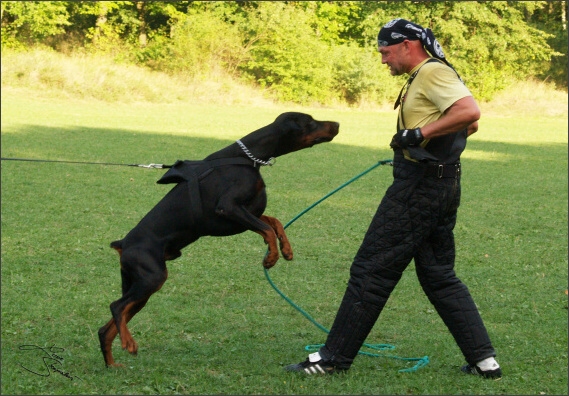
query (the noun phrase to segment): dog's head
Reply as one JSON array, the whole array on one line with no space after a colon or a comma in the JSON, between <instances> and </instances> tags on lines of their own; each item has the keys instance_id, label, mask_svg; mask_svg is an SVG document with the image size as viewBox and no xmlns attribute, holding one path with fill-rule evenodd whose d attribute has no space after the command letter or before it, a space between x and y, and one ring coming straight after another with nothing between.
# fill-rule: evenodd
<instances>
[{"instance_id":1,"label":"dog's head","mask_svg":"<svg viewBox=\"0 0 569 396\"><path fill-rule=\"evenodd\" d=\"M339 133L339 123L331 121L318 121L308 114L296 112L287 112L278 116L272 124L279 133L278 145L276 146L274 156L283 155L295 151L311 147L317 144L332 141L335 136Z\"/></svg>"}]
</instances>

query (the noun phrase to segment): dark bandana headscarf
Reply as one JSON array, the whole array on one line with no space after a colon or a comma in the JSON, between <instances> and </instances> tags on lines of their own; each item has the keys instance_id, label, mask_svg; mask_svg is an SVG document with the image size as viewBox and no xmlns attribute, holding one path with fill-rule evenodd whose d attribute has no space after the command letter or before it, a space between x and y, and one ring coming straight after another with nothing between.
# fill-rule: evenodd
<instances>
[{"instance_id":1,"label":"dark bandana headscarf","mask_svg":"<svg viewBox=\"0 0 569 396\"><path fill-rule=\"evenodd\" d=\"M441 46L434 36L433 32L428 28L424 28L421 26L401 18L391 20L380 29L377 40L379 48L380 47L388 46L401 43L405 40L413 41L414 40L420 40L428 53L432 56L442 61L454 70L454 68L447 60Z\"/></svg>"}]
</instances>

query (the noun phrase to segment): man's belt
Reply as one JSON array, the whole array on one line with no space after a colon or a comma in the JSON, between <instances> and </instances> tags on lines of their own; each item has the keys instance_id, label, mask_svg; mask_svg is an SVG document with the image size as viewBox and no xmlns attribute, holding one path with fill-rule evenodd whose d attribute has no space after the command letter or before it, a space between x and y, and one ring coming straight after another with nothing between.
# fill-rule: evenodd
<instances>
[{"instance_id":1,"label":"man's belt","mask_svg":"<svg viewBox=\"0 0 569 396\"><path fill-rule=\"evenodd\" d=\"M461 166L460 162L455 164L448 164L428 165L425 170L424 177L446 178L459 178L461 170Z\"/></svg>"}]
</instances>

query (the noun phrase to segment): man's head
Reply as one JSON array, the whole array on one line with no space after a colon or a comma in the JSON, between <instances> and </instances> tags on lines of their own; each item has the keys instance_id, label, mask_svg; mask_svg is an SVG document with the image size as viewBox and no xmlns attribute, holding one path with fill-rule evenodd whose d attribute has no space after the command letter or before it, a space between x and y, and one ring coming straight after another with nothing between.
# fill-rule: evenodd
<instances>
[{"instance_id":1,"label":"man's head","mask_svg":"<svg viewBox=\"0 0 569 396\"><path fill-rule=\"evenodd\" d=\"M441 47L431 30L404 19L398 18L392 20L383 26L380 30L377 38L379 51L382 55L382 63L387 63L390 69L392 75L400 75L408 72L417 64L430 55L439 59L451 66L446 59Z\"/></svg>"},{"instance_id":2,"label":"man's head","mask_svg":"<svg viewBox=\"0 0 569 396\"><path fill-rule=\"evenodd\" d=\"M423 27L406 20L398 18L391 21L386 24L380 29L377 40L378 40L378 47L385 47L401 43L405 40L413 41L422 39L422 35L424 31Z\"/></svg>"},{"instance_id":3,"label":"man's head","mask_svg":"<svg viewBox=\"0 0 569 396\"><path fill-rule=\"evenodd\" d=\"M382 63L388 66L392 76L407 74L418 64L424 59L428 58L428 54L424 50L419 41L410 41L406 39L404 41L389 46L379 47L379 51L382 57Z\"/></svg>"},{"instance_id":4,"label":"man's head","mask_svg":"<svg viewBox=\"0 0 569 396\"><path fill-rule=\"evenodd\" d=\"M381 28L378 35L378 49L382 56L382 63L387 64L392 75L401 75L407 73L417 64L423 60L429 55L424 51L421 39L424 29L420 26L403 19L394 19Z\"/></svg>"}]
</instances>

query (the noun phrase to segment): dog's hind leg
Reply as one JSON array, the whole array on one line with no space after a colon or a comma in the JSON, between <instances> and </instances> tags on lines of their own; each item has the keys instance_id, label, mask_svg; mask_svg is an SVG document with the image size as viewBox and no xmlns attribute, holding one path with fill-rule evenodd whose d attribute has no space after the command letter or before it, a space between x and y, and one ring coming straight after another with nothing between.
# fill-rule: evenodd
<instances>
[{"instance_id":1,"label":"dog's hind leg","mask_svg":"<svg viewBox=\"0 0 569 396\"><path fill-rule=\"evenodd\" d=\"M132 319L132 317L142 309L148 300L150 296L147 297L140 300L131 301L128 295L126 300L120 299L111 304L111 310L120 336L122 349L127 351L131 354L136 355L138 350L138 345L132 336L126 324Z\"/></svg>"},{"instance_id":2,"label":"dog's hind leg","mask_svg":"<svg viewBox=\"0 0 569 396\"><path fill-rule=\"evenodd\" d=\"M167 271L164 258L153 252L132 249L123 251L121 257L121 274L123 281L123 296L119 299L113 302L110 307L114 320L115 325L120 336L122 348L132 354L136 354L138 350L138 346L128 329L127 324L145 305L152 294L159 290L167 279Z\"/></svg>"},{"instance_id":3,"label":"dog's hind leg","mask_svg":"<svg viewBox=\"0 0 569 396\"><path fill-rule=\"evenodd\" d=\"M116 325L114 317L112 317L107 323L98 330L98 335L100 343L100 347L104 358L105 363L107 367L112 366L120 366L120 364L116 364L113 357L112 352L112 344L114 340L118 333L118 329ZM110 244L119 254L119 256L122 256L122 241L115 241ZM123 295L125 292L125 279L123 275L122 279L122 283Z\"/></svg>"},{"instance_id":4,"label":"dog's hind leg","mask_svg":"<svg viewBox=\"0 0 569 396\"><path fill-rule=\"evenodd\" d=\"M113 341L118 333L114 318L112 318L108 323L100 328L98 332L99 339L100 343L100 347L104 357L105 363L107 367L112 366L119 366L115 362L112 353L112 345Z\"/></svg>"},{"instance_id":5,"label":"dog's hind leg","mask_svg":"<svg viewBox=\"0 0 569 396\"><path fill-rule=\"evenodd\" d=\"M279 242L281 252L286 260L293 260L293 251L282 224L279 220L273 217L262 215L260 218L260 220L269 225L274 231Z\"/></svg>"}]
</instances>

